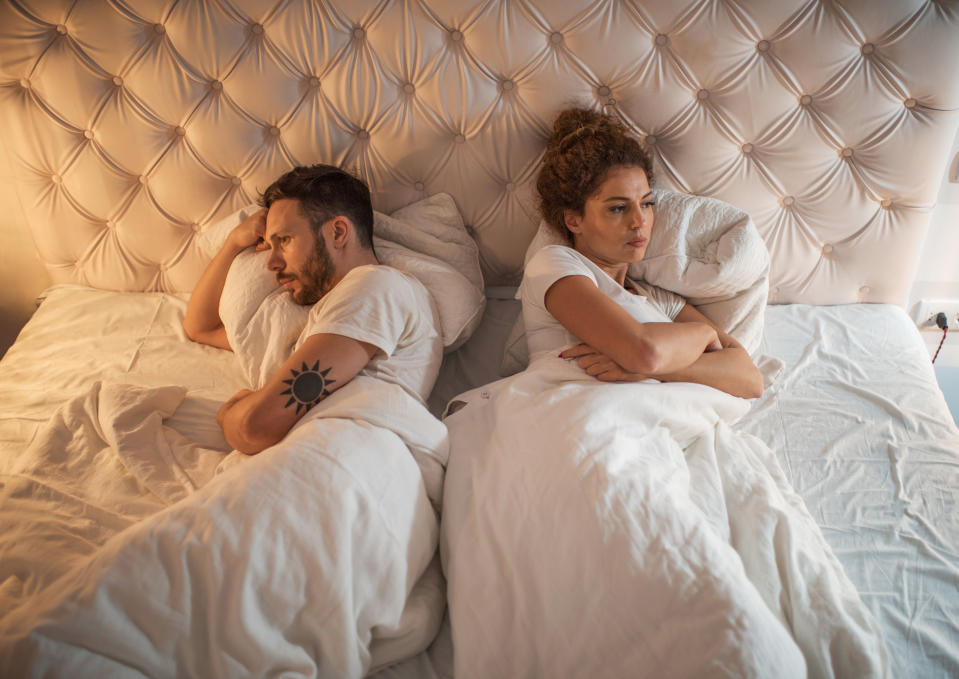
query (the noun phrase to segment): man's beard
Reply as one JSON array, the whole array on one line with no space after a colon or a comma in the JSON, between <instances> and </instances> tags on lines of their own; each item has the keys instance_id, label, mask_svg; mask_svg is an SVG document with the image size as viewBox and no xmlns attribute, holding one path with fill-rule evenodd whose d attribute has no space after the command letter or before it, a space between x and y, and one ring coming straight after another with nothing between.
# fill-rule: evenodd
<instances>
[{"instance_id":1,"label":"man's beard","mask_svg":"<svg viewBox=\"0 0 959 679\"><path fill-rule=\"evenodd\" d=\"M334 274L334 266L331 258L324 244L320 244L315 250L313 255L308 259L301 274L294 276L278 276L278 280L282 281L294 278L300 283L300 289L291 292L291 296L296 303L302 305L312 305L325 295L332 287L332 282Z\"/></svg>"}]
</instances>

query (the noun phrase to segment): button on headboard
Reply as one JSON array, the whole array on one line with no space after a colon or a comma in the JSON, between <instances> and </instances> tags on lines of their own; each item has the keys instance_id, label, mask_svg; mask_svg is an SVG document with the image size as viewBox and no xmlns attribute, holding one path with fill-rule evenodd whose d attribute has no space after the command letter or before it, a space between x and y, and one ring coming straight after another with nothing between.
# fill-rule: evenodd
<instances>
[{"instance_id":1,"label":"button on headboard","mask_svg":"<svg viewBox=\"0 0 959 679\"><path fill-rule=\"evenodd\" d=\"M552 2L548 0L379 0L322 3L238 0L71 2L11 0L0 5L0 130L18 166L18 191L42 258L56 282L77 282L112 289L189 291L205 264L195 244L196 233L218 218L252 201L270 180L296 163L331 162L352 170L372 184L377 209L388 211L437 191L451 193L480 245L487 284L515 284L538 218L532 188L552 116L570 102L604 108L621 116L656 157L660 187L719 197L749 211L772 251L771 301L904 303L959 117L959 2L746 0Z\"/></svg>"}]
</instances>

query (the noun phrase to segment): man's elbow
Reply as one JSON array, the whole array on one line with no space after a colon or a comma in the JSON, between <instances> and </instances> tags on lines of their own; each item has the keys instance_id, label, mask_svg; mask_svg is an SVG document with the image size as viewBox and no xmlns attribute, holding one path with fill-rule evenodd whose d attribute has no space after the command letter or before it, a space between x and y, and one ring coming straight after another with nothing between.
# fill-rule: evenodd
<instances>
[{"instance_id":1,"label":"man's elbow","mask_svg":"<svg viewBox=\"0 0 959 679\"><path fill-rule=\"evenodd\" d=\"M194 324L190 322L190 320L185 318L181 324L185 334L186 334L187 338L195 342L199 341L197 337L197 330Z\"/></svg>"},{"instance_id":2,"label":"man's elbow","mask_svg":"<svg viewBox=\"0 0 959 679\"><path fill-rule=\"evenodd\" d=\"M275 419L265 417L256 412L252 412L247 414L235 423L233 440L228 440L235 449L248 455L254 455L276 444L288 433L277 428Z\"/></svg>"},{"instance_id":3,"label":"man's elbow","mask_svg":"<svg viewBox=\"0 0 959 679\"><path fill-rule=\"evenodd\" d=\"M188 318L185 318L181 325L188 339L198 343L210 344L209 338L211 331L205 328Z\"/></svg>"},{"instance_id":4,"label":"man's elbow","mask_svg":"<svg viewBox=\"0 0 959 679\"><path fill-rule=\"evenodd\" d=\"M232 350L230 343L223 326L211 329L200 328L184 320L182 326L187 337L194 342L222 349Z\"/></svg>"}]
</instances>

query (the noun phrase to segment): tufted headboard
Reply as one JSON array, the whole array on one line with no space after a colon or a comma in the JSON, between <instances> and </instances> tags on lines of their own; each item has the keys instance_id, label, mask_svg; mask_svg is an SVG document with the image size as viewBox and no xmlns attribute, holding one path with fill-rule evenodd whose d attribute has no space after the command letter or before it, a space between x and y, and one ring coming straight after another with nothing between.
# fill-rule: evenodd
<instances>
[{"instance_id":1,"label":"tufted headboard","mask_svg":"<svg viewBox=\"0 0 959 679\"><path fill-rule=\"evenodd\" d=\"M1 0L0 5L0 131L16 167L17 191L39 252L54 282L75 282L108 289L182 291L191 289L205 265L195 235L214 220L248 203L276 176L296 163L329 162L351 169L371 184L377 208L387 212L431 193L452 194L478 242L487 285L515 284L538 220L532 188L552 115L572 102L614 111L643 139L657 162L658 186L721 198L751 213L772 254L770 301L824 304L863 301L905 303L959 116L959 2L908 0L366 0Z\"/></svg>"}]
</instances>

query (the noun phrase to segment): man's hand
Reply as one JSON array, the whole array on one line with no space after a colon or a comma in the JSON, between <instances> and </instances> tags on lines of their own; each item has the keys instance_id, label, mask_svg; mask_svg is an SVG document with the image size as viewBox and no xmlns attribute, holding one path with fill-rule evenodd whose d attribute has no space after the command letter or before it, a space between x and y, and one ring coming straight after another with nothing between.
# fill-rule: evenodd
<instances>
[{"instance_id":1,"label":"man's hand","mask_svg":"<svg viewBox=\"0 0 959 679\"><path fill-rule=\"evenodd\" d=\"M247 389L242 389L235 394L222 405L218 412L216 420L221 429L223 428L224 419L229 411L234 405L253 392Z\"/></svg>"},{"instance_id":2,"label":"man's hand","mask_svg":"<svg viewBox=\"0 0 959 679\"><path fill-rule=\"evenodd\" d=\"M236 256L251 246L255 246L258 250L267 247L263 239L267 210L263 208L252 214L232 230L217 253L207 267L197 284L189 300L183 324L185 333L191 340L225 349L231 349L225 328L219 315L219 302L229 270Z\"/></svg>"},{"instance_id":3,"label":"man's hand","mask_svg":"<svg viewBox=\"0 0 959 679\"><path fill-rule=\"evenodd\" d=\"M648 376L637 373L631 373L626 371L616 362L596 349L585 343L581 343L565 350L558 355L563 359L575 359L580 367L588 374L601 381L608 382L635 382L645 380Z\"/></svg>"},{"instance_id":4,"label":"man's hand","mask_svg":"<svg viewBox=\"0 0 959 679\"><path fill-rule=\"evenodd\" d=\"M237 250L243 250L254 245L258 251L268 247L264 241L267 208L263 208L249 216L232 230L228 237L228 239Z\"/></svg>"}]
</instances>

